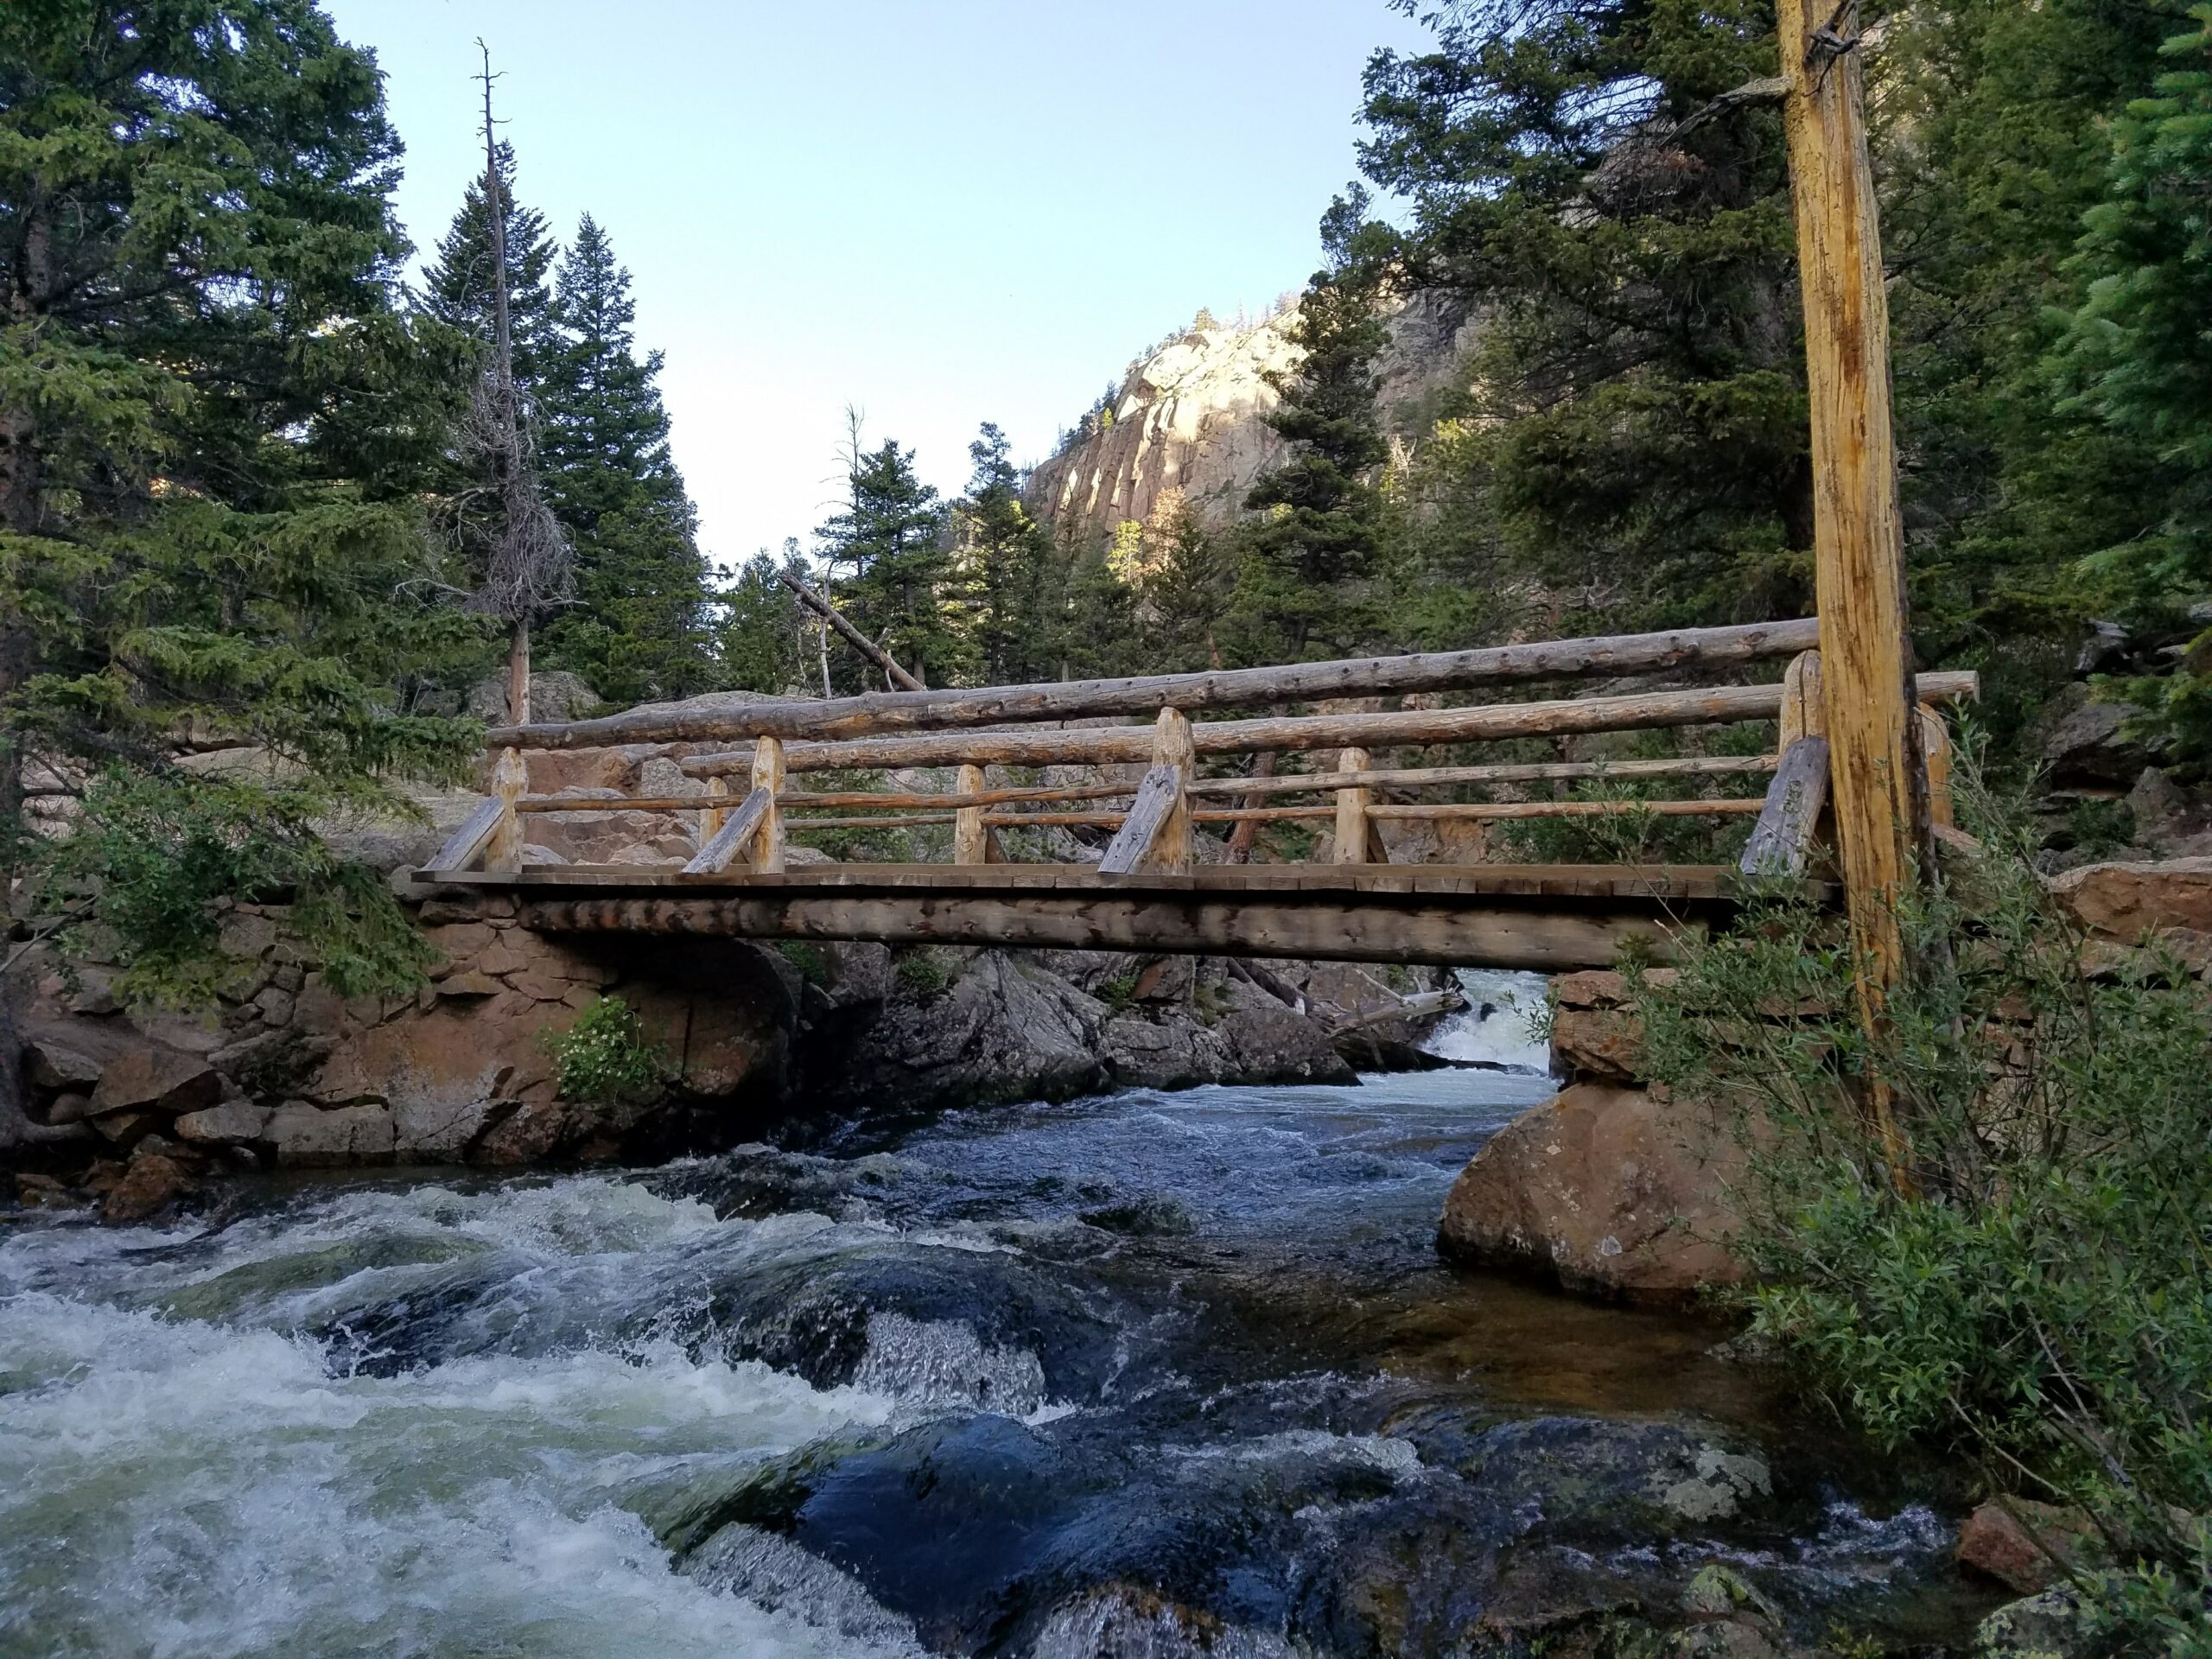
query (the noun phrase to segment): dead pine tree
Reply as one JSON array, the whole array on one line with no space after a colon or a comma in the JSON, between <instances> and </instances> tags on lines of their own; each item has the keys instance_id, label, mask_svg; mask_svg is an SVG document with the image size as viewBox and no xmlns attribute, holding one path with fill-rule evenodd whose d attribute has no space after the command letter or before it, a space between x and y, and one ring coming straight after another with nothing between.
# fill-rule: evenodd
<instances>
[{"instance_id":1,"label":"dead pine tree","mask_svg":"<svg viewBox=\"0 0 2212 1659\"><path fill-rule=\"evenodd\" d=\"M484 188L492 255L491 289L493 336L490 353L474 392L465 432L467 446L484 476L497 523L490 533L481 582L469 601L470 608L505 621L509 628L507 697L510 722L519 725L529 721L531 629L533 620L566 601L570 593L571 551L564 531L544 501L537 474L528 420L516 385L513 365L505 190L499 167L488 50L480 38L486 168Z\"/></svg>"}]
</instances>

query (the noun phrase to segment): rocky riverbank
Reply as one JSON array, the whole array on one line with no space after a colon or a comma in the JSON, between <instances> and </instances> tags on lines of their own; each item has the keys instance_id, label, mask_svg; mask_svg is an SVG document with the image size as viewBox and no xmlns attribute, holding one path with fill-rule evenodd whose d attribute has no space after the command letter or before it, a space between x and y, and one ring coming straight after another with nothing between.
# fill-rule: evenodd
<instances>
[{"instance_id":1,"label":"rocky riverbank","mask_svg":"<svg viewBox=\"0 0 2212 1659\"><path fill-rule=\"evenodd\" d=\"M1348 966L844 944L766 946L734 940L551 938L517 926L509 900L461 906L431 899L415 908L423 936L440 954L429 982L411 998L343 999L284 937L278 912L239 905L226 922L226 944L240 963L213 1010L197 1015L121 1007L111 963L32 957L10 983L41 1145L24 1195L50 1204L91 1193L118 1221L156 1212L210 1170L451 1164L493 1167L660 1157L758 1138L783 1119L1069 1096L1128 1086L1351 1081L1350 1054L1369 1067L1410 1057L1418 1027L1448 1006L1448 976ZM658 1099L617 1104L561 1097L553 1045L583 1011L612 996L635 1012L670 1080Z\"/></svg>"}]
</instances>

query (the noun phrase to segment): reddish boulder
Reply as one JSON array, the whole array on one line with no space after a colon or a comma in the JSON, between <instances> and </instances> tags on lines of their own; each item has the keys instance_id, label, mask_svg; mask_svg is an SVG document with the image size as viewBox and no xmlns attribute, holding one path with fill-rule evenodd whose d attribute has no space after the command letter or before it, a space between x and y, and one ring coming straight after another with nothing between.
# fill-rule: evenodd
<instances>
[{"instance_id":1,"label":"reddish boulder","mask_svg":"<svg viewBox=\"0 0 2212 1659\"><path fill-rule=\"evenodd\" d=\"M2014 1497L2003 1503L1991 1502L1979 1505L1962 1527L1955 1554L1960 1564L1996 1580L2019 1595L2033 1595L2066 1577L2069 1567L2095 1560L2103 1541L2082 1510Z\"/></svg>"},{"instance_id":2,"label":"reddish boulder","mask_svg":"<svg viewBox=\"0 0 2212 1659\"><path fill-rule=\"evenodd\" d=\"M2159 861L2100 863L2077 867L2052 879L2049 888L2091 936L2132 946L2168 934L2212 935L2212 857L2192 857Z\"/></svg>"},{"instance_id":3,"label":"reddish boulder","mask_svg":"<svg viewBox=\"0 0 2212 1659\"><path fill-rule=\"evenodd\" d=\"M192 1174L178 1160L157 1152L142 1151L130 1160L121 1179L108 1191L101 1209L104 1218L111 1224L140 1221L156 1215L193 1190L195 1184Z\"/></svg>"},{"instance_id":4,"label":"reddish boulder","mask_svg":"<svg viewBox=\"0 0 2212 1659\"><path fill-rule=\"evenodd\" d=\"M1732 1190L1745 1174L1745 1157L1723 1115L1707 1105L1642 1090L1586 1082L1572 1086L1498 1132L1471 1160L1452 1190L1440 1228L1439 1248L1447 1255L1470 1263L1535 1270L1571 1290L1639 1301L1680 1301L1707 1285L1736 1281L1743 1274L1726 1242L1740 1224Z\"/></svg>"}]
</instances>

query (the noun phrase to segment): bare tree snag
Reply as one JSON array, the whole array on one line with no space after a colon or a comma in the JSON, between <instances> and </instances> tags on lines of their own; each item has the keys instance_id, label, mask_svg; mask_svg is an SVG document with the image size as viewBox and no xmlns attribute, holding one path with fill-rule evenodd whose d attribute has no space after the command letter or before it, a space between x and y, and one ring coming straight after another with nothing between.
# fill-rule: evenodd
<instances>
[{"instance_id":1,"label":"bare tree snag","mask_svg":"<svg viewBox=\"0 0 2212 1659\"><path fill-rule=\"evenodd\" d=\"M1785 121L1807 344L1820 643L1833 807L1854 951L1861 1015L1871 1031L1879 1030L1889 995L1908 969L1897 910L1929 836L1927 795L1919 760L1906 607L1884 265L1865 124L1856 0L1843 0L1826 19L1801 0L1781 0L1777 16L1783 71L1790 84ZM1885 1090L1872 1090L1866 1105L1899 1180L1909 1180L1910 1148Z\"/></svg>"},{"instance_id":2,"label":"bare tree snag","mask_svg":"<svg viewBox=\"0 0 2212 1659\"><path fill-rule=\"evenodd\" d=\"M776 798L785 787L785 770L783 744L774 738L763 737L756 742L752 771L753 791L757 794L765 792L766 806L753 842L753 868L761 873L782 873L785 868L785 824Z\"/></svg>"},{"instance_id":3,"label":"bare tree snag","mask_svg":"<svg viewBox=\"0 0 2212 1659\"><path fill-rule=\"evenodd\" d=\"M805 606L816 612L826 626L834 629L850 645L880 669L894 685L906 691L917 692L928 689L919 678L906 671L888 653L836 609L826 599L816 594L789 570L778 570L779 578ZM825 697L829 695L825 658Z\"/></svg>"},{"instance_id":4,"label":"bare tree snag","mask_svg":"<svg viewBox=\"0 0 2212 1659\"><path fill-rule=\"evenodd\" d=\"M1244 820L1236 826L1227 843L1226 862L1239 865L1249 862L1259 826L1257 820ZM1255 757L1251 775L1252 780L1272 779L1276 769L1277 756L1274 751L1265 751ZM1264 791L1264 788L1254 790L1244 796L1243 804L1248 806L1260 805Z\"/></svg>"}]
</instances>

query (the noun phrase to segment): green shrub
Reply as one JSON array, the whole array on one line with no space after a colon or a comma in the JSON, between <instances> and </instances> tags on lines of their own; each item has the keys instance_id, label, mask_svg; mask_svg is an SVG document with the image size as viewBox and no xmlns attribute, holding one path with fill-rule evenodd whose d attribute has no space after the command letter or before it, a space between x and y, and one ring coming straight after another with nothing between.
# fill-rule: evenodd
<instances>
[{"instance_id":1,"label":"green shrub","mask_svg":"<svg viewBox=\"0 0 2212 1659\"><path fill-rule=\"evenodd\" d=\"M614 1106L646 1104L664 1094L674 1074L664 1051L648 1039L640 1016L620 997L601 997L582 1011L569 1030L550 1035L546 1044L555 1064L557 1091L563 1098L577 1103Z\"/></svg>"},{"instance_id":2,"label":"green shrub","mask_svg":"<svg viewBox=\"0 0 2212 1659\"><path fill-rule=\"evenodd\" d=\"M2085 1505L2129 1570L2086 1585L2092 1603L2139 1651L2212 1653L2206 1512L2212 1511L2212 1018L2203 988L2169 960L2095 976L2083 969L2081 935L2027 866L2028 842L1962 778L1961 797L1985 849L1901 917L1920 970L1891 1000L1885 1031L1870 1039L1854 1014L1851 956L1835 916L1786 895L1757 897L1732 937L1688 949L1671 982L1630 968L1651 1079L1758 1115L1739 1244L1758 1277L1743 1298L1758 1332L1798 1351L1801 1374L1881 1440L1943 1441L1976 1460L1989 1486ZM1897 1182L1859 1104L1885 1086L1911 1143L1909 1179Z\"/></svg>"},{"instance_id":3,"label":"green shrub","mask_svg":"<svg viewBox=\"0 0 2212 1659\"><path fill-rule=\"evenodd\" d=\"M894 970L900 980L918 996L927 997L938 995L949 987L958 976L955 969L934 950L925 947L900 953L894 963Z\"/></svg>"},{"instance_id":4,"label":"green shrub","mask_svg":"<svg viewBox=\"0 0 2212 1659\"><path fill-rule=\"evenodd\" d=\"M798 970L805 982L824 988L831 984L834 977L827 957L819 946L803 941L784 941L777 946L779 954Z\"/></svg>"},{"instance_id":5,"label":"green shrub","mask_svg":"<svg viewBox=\"0 0 2212 1659\"><path fill-rule=\"evenodd\" d=\"M1132 971L1109 979L1098 986L1096 994L1098 1000L1111 1009L1124 1009L1134 1001L1138 977L1137 972Z\"/></svg>"}]
</instances>

